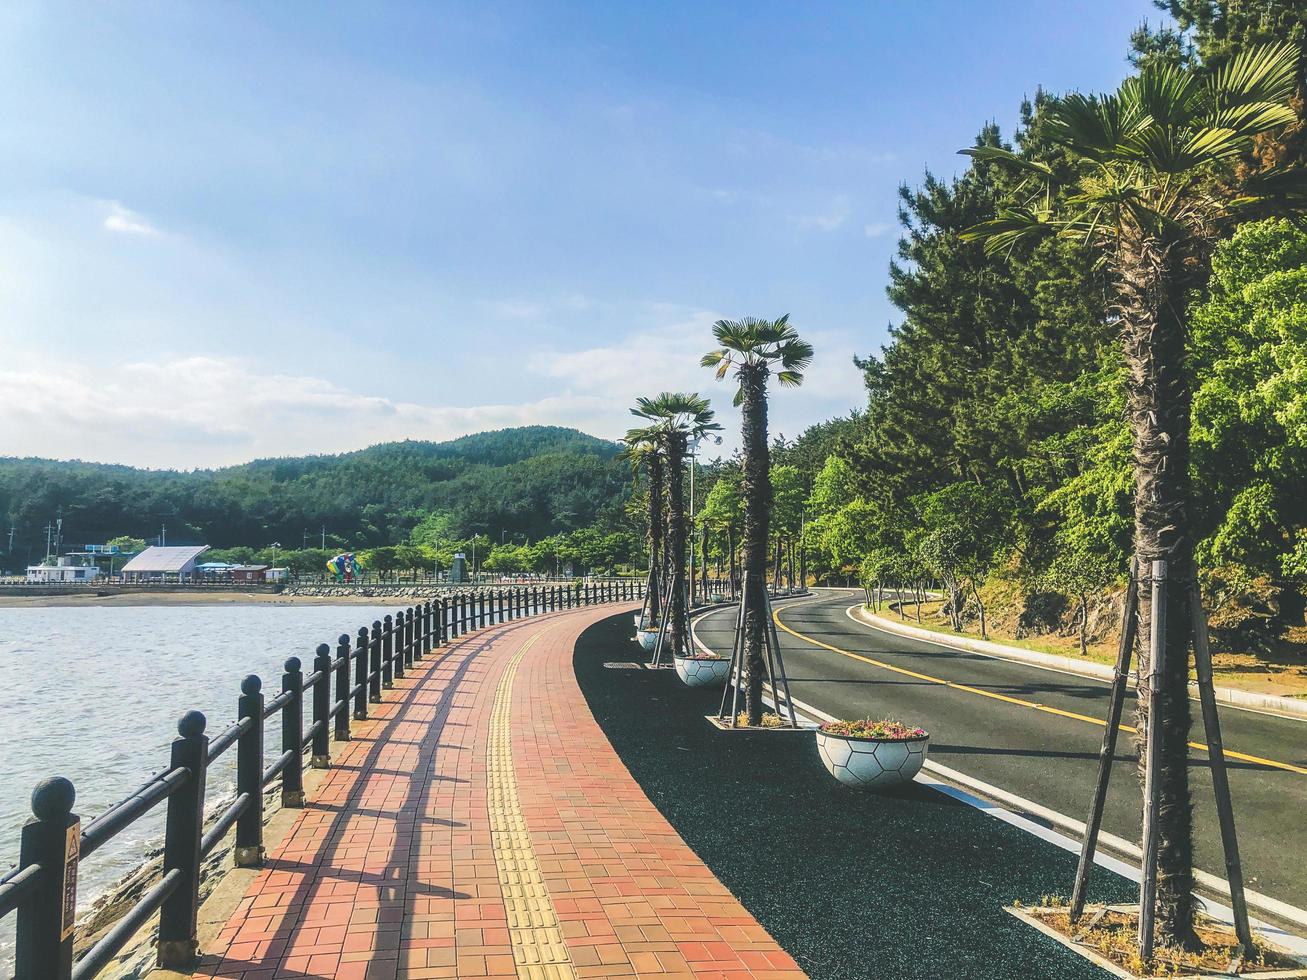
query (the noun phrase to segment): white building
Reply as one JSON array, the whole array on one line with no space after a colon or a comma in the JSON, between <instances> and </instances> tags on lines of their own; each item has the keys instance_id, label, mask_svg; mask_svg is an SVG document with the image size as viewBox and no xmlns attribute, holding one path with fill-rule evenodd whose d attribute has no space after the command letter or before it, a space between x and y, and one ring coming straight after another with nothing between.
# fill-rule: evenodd
<instances>
[{"instance_id":1,"label":"white building","mask_svg":"<svg viewBox=\"0 0 1307 980\"><path fill-rule=\"evenodd\" d=\"M131 582L172 582L189 581L198 577L197 566L199 557L209 546L187 546L183 547L149 547L123 565L121 572L125 580Z\"/></svg>"},{"instance_id":2,"label":"white building","mask_svg":"<svg viewBox=\"0 0 1307 980\"><path fill-rule=\"evenodd\" d=\"M88 583L100 576L100 569L93 564L77 564L67 557L60 557L55 565L28 566L26 572L26 582L36 584L65 584Z\"/></svg>"}]
</instances>

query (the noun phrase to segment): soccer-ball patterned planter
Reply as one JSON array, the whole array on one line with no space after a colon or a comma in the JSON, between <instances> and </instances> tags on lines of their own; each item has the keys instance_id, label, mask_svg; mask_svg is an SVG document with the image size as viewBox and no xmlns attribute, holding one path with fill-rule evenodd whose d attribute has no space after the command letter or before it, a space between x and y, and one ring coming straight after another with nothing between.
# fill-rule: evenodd
<instances>
[{"instance_id":1,"label":"soccer-ball patterned planter","mask_svg":"<svg viewBox=\"0 0 1307 980\"><path fill-rule=\"evenodd\" d=\"M673 660L679 677L689 687L719 687L725 684L730 674L731 660L724 658L677 658Z\"/></svg>"},{"instance_id":2,"label":"soccer-ball patterned planter","mask_svg":"<svg viewBox=\"0 0 1307 980\"><path fill-rule=\"evenodd\" d=\"M645 652L653 653L656 647L659 631L655 629L638 629L636 635L636 637Z\"/></svg>"},{"instance_id":3,"label":"soccer-ball patterned planter","mask_svg":"<svg viewBox=\"0 0 1307 980\"><path fill-rule=\"evenodd\" d=\"M910 782L920 770L926 758L929 738L929 734L903 739L874 739L844 736L817 730L816 739L819 754L827 770L841 782L854 787L882 789Z\"/></svg>"}]
</instances>

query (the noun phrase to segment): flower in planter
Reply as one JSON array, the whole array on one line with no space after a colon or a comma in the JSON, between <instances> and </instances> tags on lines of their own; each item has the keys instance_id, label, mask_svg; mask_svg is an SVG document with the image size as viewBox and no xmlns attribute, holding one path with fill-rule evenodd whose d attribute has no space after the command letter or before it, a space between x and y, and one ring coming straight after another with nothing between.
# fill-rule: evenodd
<instances>
[{"instance_id":1,"label":"flower in planter","mask_svg":"<svg viewBox=\"0 0 1307 980\"><path fill-rule=\"evenodd\" d=\"M696 650L695 652L691 653L684 657L678 659L682 659L700 661L713 661L727 659L709 651Z\"/></svg>"},{"instance_id":2,"label":"flower in planter","mask_svg":"<svg viewBox=\"0 0 1307 980\"><path fill-rule=\"evenodd\" d=\"M923 728L906 726L897 721L889 719L877 720L867 719L857 720L835 720L821 725L820 730L825 733L844 737L887 741L906 740L924 737L928 734Z\"/></svg>"},{"instance_id":3,"label":"flower in planter","mask_svg":"<svg viewBox=\"0 0 1307 980\"><path fill-rule=\"evenodd\" d=\"M761 721L761 727L766 728L780 728L783 724L783 720L780 715L774 712L764 712ZM747 712L741 711L738 715L736 720L738 727L749 727Z\"/></svg>"}]
</instances>

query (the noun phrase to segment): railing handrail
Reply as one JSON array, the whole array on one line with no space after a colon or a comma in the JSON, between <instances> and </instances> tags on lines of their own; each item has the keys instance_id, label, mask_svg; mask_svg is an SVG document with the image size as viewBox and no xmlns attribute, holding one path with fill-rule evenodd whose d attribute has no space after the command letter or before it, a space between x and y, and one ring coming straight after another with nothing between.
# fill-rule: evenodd
<instances>
[{"instance_id":1,"label":"railing handrail","mask_svg":"<svg viewBox=\"0 0 1307 980\"><path fill-rule=\"evenodd\" d=\"M263 860L263 801L265 789L280 777L283 807L302 807L304 754L310 752L312 768L330 767L330 741L349 741L351 721L368 719L368 707L422 658L470 630L582 605L644 598L644 582L618 578L587 581L465 584L406 608L338 639L335 657L329 644L320 644L307 677L299 657L286 659L280 692L265 698L260 677L251 674L242 681L236 721L210 740L204 715L194 710L181 716L169 764L84 826L72 810L76 795L72 783L60 776L41 781L32 794L33 815L23 826L19 865L0 877L0 918L17 911L16 980L88 980L105 967L157 911L160 919L157 965L175 968L193 965L198 955L197 920L201 861L235 828L234 860L237 866L259 866ZM165 800L167 807L162 875L98 941L74 961L76 882L80 863ZM207 768L233 746L237 747L236 797L206 817ZM280 713L283 743L268 762L264 748L265 720ZM305 727L305 704L312 713Z\"/></svg>"}]
</instances>

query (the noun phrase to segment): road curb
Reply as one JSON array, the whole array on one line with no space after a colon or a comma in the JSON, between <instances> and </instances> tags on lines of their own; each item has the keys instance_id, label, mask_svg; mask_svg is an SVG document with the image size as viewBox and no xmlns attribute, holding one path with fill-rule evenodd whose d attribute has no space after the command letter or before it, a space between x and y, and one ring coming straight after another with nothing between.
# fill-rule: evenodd
<instances>
[{"instance_id":1,"label":"road curb","mask_svg":"<svg viewBox=\"0 0 1307 980\"><path fill-rule=\"evenodd\" d=\"M1006 659L1110 682L1115 671L1109 666L987 641L946 635L891 620L869 612L861 604L852 611L853 618L872 628L957 649L1002 659ZM1266 712L1291 718L1307 720L1307 701L1223 687L1215 687L1216 701L1231 706ZM1191 697L1197 698L1197 686L1190 683Z\"/></svg>"}]
</instances>

